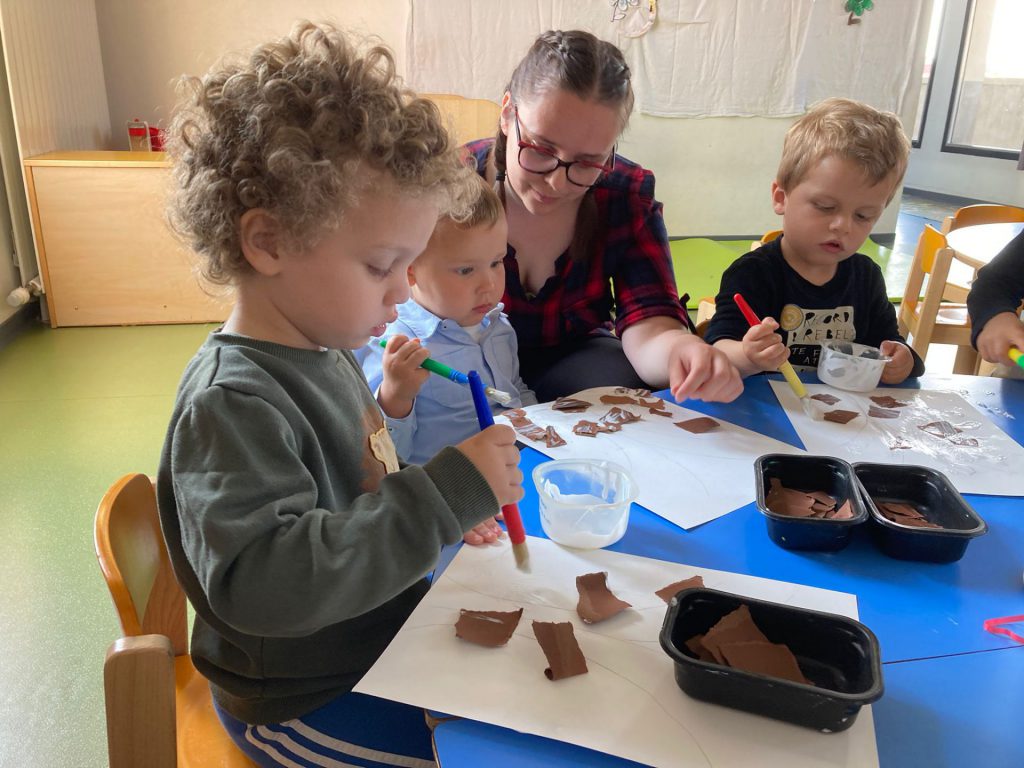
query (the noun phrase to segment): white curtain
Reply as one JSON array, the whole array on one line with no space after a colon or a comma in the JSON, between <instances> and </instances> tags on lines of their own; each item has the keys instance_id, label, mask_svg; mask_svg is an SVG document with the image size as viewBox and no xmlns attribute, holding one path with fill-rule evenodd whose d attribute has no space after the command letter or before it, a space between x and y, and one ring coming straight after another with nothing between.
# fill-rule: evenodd
<instances>
[{"instance_id":1,"label":"white curtain","mask_svg":"<svg viewBox=\"0 0 1024 768\"><path fill-rule=\"evenodd\" d=\"M811 103L832 95L850 96L899 113L908 94L917 93L912 78L926 0L902 0L878 4L851 26L841 3L834 0L661 0L657 5L657 20L644 36L628 38L621 22L613 22L611 0L541 0L504 3L467 0L412 0L407 40L409 83L419 90L499 100L515 64L520 60L537 34L549 29L585 29L620 46L633 71L638 111L648 114L675 117L734 116L782 116L802 114Z\"/></svg>"}]
</instances>

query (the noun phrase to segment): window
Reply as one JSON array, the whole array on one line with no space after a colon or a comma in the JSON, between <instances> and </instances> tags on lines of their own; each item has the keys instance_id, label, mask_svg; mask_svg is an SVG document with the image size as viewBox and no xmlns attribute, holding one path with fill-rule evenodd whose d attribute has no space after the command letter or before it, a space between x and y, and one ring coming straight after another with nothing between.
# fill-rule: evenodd
<instances>
[{"instance_id":1,"label":"window","mask_svg":"<svg viewBox=\"0 0 1024 768\"><path fill-rule=\"evenodd\" d=\"M960 52L954 97L947 123L943 151L1017 159L1024 138L1024 58L1021 54L1020 32L1024 27L1024 4L1018 0L974 0L969 9Z\"/></svg>"},{"instance_id":2,"label":"window","mask_svg":"<svg viewBox=\"0 0 1024 768\"><path fill-rule=\"evenodd\" d=\"M921 88L919 93L918 104L914 127L911 137L913 147L920 147L925 118L931 94L932 78L935 66L941 23L944 11L944 0L933 0L932 9L926 48Z\"/></svg>"}]
</instances>

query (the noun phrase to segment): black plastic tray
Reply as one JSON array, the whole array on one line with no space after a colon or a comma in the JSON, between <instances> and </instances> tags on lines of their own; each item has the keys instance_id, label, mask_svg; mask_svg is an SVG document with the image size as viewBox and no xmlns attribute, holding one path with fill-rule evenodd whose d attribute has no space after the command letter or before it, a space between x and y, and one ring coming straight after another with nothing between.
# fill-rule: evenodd
<instances>
[{"instance_id":1,"label":"black plastic tray","mask_svg":"<svg viewBox=\"0 0 1024 768\"><path fill-rule=\"evenodd\" d=\"M848 545L853 528L868 520L868 513L862 501L852 467L848 462L834 457L780 454L767 454L758 458L754 463L756 482L756 503L765 518L768 535L778 546L795 550L837 551ZM840 505L845 499L850 501L853 517L849 519L829 519L799 518L775 513L767 507L766 498L772 477L779 479L787 488L822 491L836 497Z\"/></svg>"},{"instance_id":2,"label":"black plastic tray","mask_svg":"<svg viewBox=\"0 0 1024 768\"><path fill-rule=\"evenodd\" d=\"M966 502L944 474L928 467L865 463L856 463L854 469L862 499L871 517L873 538L883 553L895 558L941 563L954 562L962 557L970 540L987 532L987 525ZM886 518L877 508L875 500L909 503L917 507L926 518L942 528L921 528L902 525Z\"/></svg>"},{"instance_id":3,"label":"black plastic tray","mask_svg":"<svg viewBox=\"0 0 1024 768\"><path fill-rule=\"evenodd\" d=\"M693 698L782 720L828 733L845 730L853 724L861 707L879 699L884 691L878 640L866 626L846 617L774 603L705 588L692 588L680 592L670 602L660 636L661 646L674 661L676 682L682 690ZM695 634L704 633L741 604L747 604L754 621L771 642L787 644L795 655L803 673L814 685L793 682L698 660L684 645Z\"/></svg>"}]
</instances>

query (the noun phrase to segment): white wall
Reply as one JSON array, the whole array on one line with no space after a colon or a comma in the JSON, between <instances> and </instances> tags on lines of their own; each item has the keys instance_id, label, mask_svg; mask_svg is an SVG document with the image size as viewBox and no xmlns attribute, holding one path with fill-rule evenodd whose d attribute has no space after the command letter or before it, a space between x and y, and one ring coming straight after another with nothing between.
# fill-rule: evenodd
<instances>
[{"instance_id":1,"label":"white wall","mask_svg":"<svg viewBox=\"0 0 1024 768\"><path fill-rule=\"evenodd\" d=\"M142 3L135 0L96 0L111 122L116 137L125 121L135 117L166 124L174 102L170 81L181 73L201 74L223 51L246 48L265 39L285 34L295 19L333 20L344 26L377 34L395 50L401 72L405 65L408 0L299 0L289 3L259 0L210 3L206 0L158 0ZM741 118L671 119L634 114L630 128L620 145L623 154L653 170L657 177L657 197L664 202L669 235L754 235L779 226L769 204L769 188L777 167L783 135L793 119ZM875 228L880 233L894 232L899 196ZM906 98L905 125L913 125L916 96L915 91Z\"/></svg>"},{"instance_id":2,"label":"white wall","mask_svg":"<svg viewBox=\"0 0 1024 768\"><path fill-rule=\"evenodd\" d=\"M946 0L931 93L920 147L913 150L905 182L906 186L927 191L1000 203L1024 206L1024 172L1016 170L1017 161L975 156L941 151L955 81L962 31L970 0Z\"/></svg>"},{"instance_id":3,"label":"white wall","mask_svg":"<svg viewBox=\"0 0 1024 768\"><path fill-rule=\"evenodd\" d=\"M0 130L0 138L14 240L17 246L21 285L25 284L39 273L24 191L23 159L54 150L84 150L104 148L110 141L109 112L104 81L94 0L36 0L22 2L0 1L0 20L7 92L3 98L6 110L8 97L14 132L12 138L6 124Z\"/></svg>"},{"instance_id":4,"label":"white wall","mask_svg":"<svg viewBox=\"0 0 1024 768\"><path fill-rule=\"evenodd\" d=\"M396 51L400 64L403 57L408 0L297 0L288 3L275 0L127 0L95 0L110 114L115 139L112 148L127 149L125 122L137 117L157 125L167 125L175 103L174 81L182 74L201 75L224 54L250 49L261 42L286 35L297 20L330 21L355 32L376 35Z\"/></svg>"}]
</instances>

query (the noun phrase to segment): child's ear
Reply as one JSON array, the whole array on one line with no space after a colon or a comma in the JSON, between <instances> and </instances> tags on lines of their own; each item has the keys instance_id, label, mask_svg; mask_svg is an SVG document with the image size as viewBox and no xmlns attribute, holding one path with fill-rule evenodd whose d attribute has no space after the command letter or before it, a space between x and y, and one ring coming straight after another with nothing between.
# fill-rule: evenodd
<instances>
[{"instance_id":1,"label":"child's ear","mask_svg":"<svg viewBox=\"0 0 1024 768\"><path fill-rule=\"evenodd\" d=\"M263 209L249 209L240 218L240 242L243 255L247 261L258 274L273 276L280 272L282 265L282 259L279 251L281 244L280 227L275 217Z\"/></svg>"},{"instance_id":2,"label":"child's ear","mask_svg":"<svg viewBox=\"0 0 1024 768\"><path fill-rule=\"evenodd\" d=\"M771 187L771 194L773 209L776 214L780 215L784 214L787 196L785 190L781 188L777 181L773 181Z\"/></svg>"},{"instance_id":3,"label":"child's ear","mask_svg":"<svg viewBox=\"0 0 1024 768\"><path fill-rule=\"evenodd\" d=\"M407 277L408 283L410 287L416 285L415 270L415 262L407 267Z\"/></svg>"}]
</instances>

